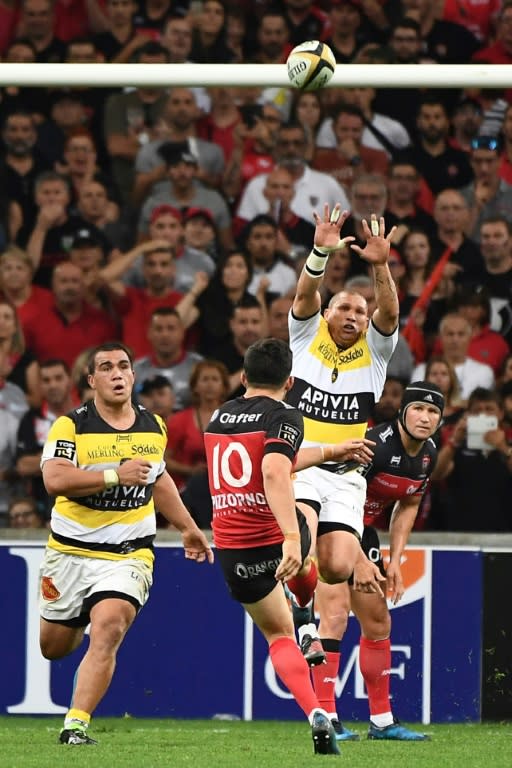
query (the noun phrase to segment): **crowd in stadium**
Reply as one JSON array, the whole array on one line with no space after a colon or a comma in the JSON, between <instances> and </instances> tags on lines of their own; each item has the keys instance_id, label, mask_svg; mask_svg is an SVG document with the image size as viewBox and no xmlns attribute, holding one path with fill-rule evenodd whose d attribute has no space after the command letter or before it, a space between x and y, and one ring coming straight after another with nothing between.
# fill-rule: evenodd
<instances>
[{"instance_id":1,"label":"crowd in stadium","mask_svg":"<svg viewBox=\"0 0 512 768\"><path fill-rule=\"evenodd\" d=\"M406 383L422 377L438 384L446 395L445 422L436 437L447 472L425 497L415 527L420 530L510 531L512 425L512 90L331 88L308 93L289 88L173 87L166 88L1 88L0 97L0 526L35 527L46 525L50 509L38 462L51 422L91 396L87 379L87 353L97 344L118 337L134 351L138 399L168 423L167 466L196 522L207 529L212 521L202 434L213 412L225 400L243 392L239 381L244 353L252 342L269 335L288 341L288 317L298 277L314 240L313 211L339 203L351 213L342 233L364 246L362 220L375 213L396 229L389 263L400 297L400 341L390 363L384 393L375 410L373 424L395 417ZM338 64L512 63L512 2L496 0L237 0L0 0L0 55L3 62L122 63L284 63L293 46L308 39L324 39L334 51ZM345 287L355 288L367 299L370 316L376 300L366 263L345 249L330 256L322 288L324 303ZM464 417L467 412L497 417L484 451L468 448Z\"/></svg>"}]
</instances>

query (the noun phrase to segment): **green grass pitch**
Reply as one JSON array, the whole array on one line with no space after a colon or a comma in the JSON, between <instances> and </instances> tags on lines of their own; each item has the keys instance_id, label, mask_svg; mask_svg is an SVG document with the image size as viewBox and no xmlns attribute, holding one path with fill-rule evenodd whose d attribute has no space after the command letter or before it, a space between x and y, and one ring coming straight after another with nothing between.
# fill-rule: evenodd
<instances>
[{"instance_id":1,"label":"green grass pitch","mask_svg":"<svg viewBox=\"0 0 512 768\"><path fill-rule=\"evenodd\" d=\"M42 718L2 717L0 721L0 767L5 768L141 768L278 768L308 768L337 760L340 766L353 768L512 768L512 723L418 726L432 737L431 742L411 743L367 741L365 723L350 724L361 736L361 742L341 743L341 757L314 756L308 725L304 722L254 722L161 720L96 718L91 727L91 735L101 742L97 747L71 747L56 743L62 719Z\"/></svg>"}]
</instances>

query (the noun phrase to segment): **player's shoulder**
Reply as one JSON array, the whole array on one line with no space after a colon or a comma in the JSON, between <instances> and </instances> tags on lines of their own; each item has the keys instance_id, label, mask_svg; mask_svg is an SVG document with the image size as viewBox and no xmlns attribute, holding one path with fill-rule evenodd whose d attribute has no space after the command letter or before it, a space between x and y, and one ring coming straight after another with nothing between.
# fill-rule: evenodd
<instances>
[{"instance_id":1,"label":"player's shoulder","mask_svg":"<svg viewBox=\"0 0 512 768\"><path fill-rule=\"evenodd\" d=\"M391 442L399 436L398 426L396 421L386 421L373 426L368 429L366 435L367 438L373 440L379 444L384 444Z\"/></svg>"}]
</instances>

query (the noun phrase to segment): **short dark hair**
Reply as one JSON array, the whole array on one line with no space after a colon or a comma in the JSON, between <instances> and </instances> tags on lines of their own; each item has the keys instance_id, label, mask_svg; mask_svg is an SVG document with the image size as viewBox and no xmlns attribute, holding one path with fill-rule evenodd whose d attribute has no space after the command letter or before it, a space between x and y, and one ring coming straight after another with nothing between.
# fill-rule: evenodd
<instances>
[{"instance_id":1,"label":"short dark hair","mask_svg":"<svg viewBox=\"0 0 512 768\"><path fill-rule=\"evenodd\" d=\"M47 359L40 362L39 366L41 371L48 368L58 367L62 367L69 376L71 375L70 367L63 359L57 358Z\"/></svg>"},{"instance_id":2,"label":"short dark hair","mask_svg":"<svg viewBox=\"0 0 512 768\"><path fill-rule=\"evenodd\" d=\"M150 317L150 324L155 317L177 317L183 325L183 320L181 316L177 310L173 307L165 306L160 306L162 307L157 307L151 312Z\"/></svg>"},{"instance_id":3,"label":"short dark hair","mask_svg":"<svg viewBox=\"0 0 512 768\"><path fill-rule=\"evenodd\" d=\"M477 402L487 403L492 402L496 403L502 409L502 401L499 391L492 389L488 389L484 387L476 387L469 396L467 406L468 410Z\"/></svg>"},{"instance_id":4,"label":"short dark hair","mask_svg":"<svg viewBox=\"0 0 512 768\"><path fill-rule=\"evenodd\" d=\"M249 347L245 354L243 368L249 385L262 388L279 389L285 383L291 372L293 356L290 347L285 342L275 338L266 338L256 342Z\"/></svg>"},{"instance_id":5,"label":"short dark hair","mask_svg":"<svg viewBox=\"0 0 512 768\"><path fill-rule=\"evenodd\" d=\"M132 366L134 361L132 351L126 345L121 342L115 341L110 341L96 346L92 350L89 356L87 364L88 374L93 375L95 371L96 359L97 354L101 352L122 351L126 353Z\"/></svg>"}]
</instances>

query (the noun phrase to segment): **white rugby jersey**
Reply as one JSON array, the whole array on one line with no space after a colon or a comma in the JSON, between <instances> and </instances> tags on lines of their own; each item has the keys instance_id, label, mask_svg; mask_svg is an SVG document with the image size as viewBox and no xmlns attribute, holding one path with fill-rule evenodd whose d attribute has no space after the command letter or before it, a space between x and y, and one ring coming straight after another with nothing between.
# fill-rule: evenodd
<instances>
[{"instance_id":1,"label":"white rugby jersey","mask_svg":"<svg viewBox=\"0 0 512 768\"><path fill-rule=\"evenodd\" d=\"M381 396L386 376L387 365L398 341L398 328L389 336L381 335L371 320L368 329L353 346L345 350L338 348L330 335L327 322L320 312L307 320L297 319L289 312L290 346L293 353L292 375L295 379L294 384L287 396L287 401L302 413L304 420L304 446L340 443L347 439L364 437L369 419L375 403Z\"/></svg>"}]
</instances>

